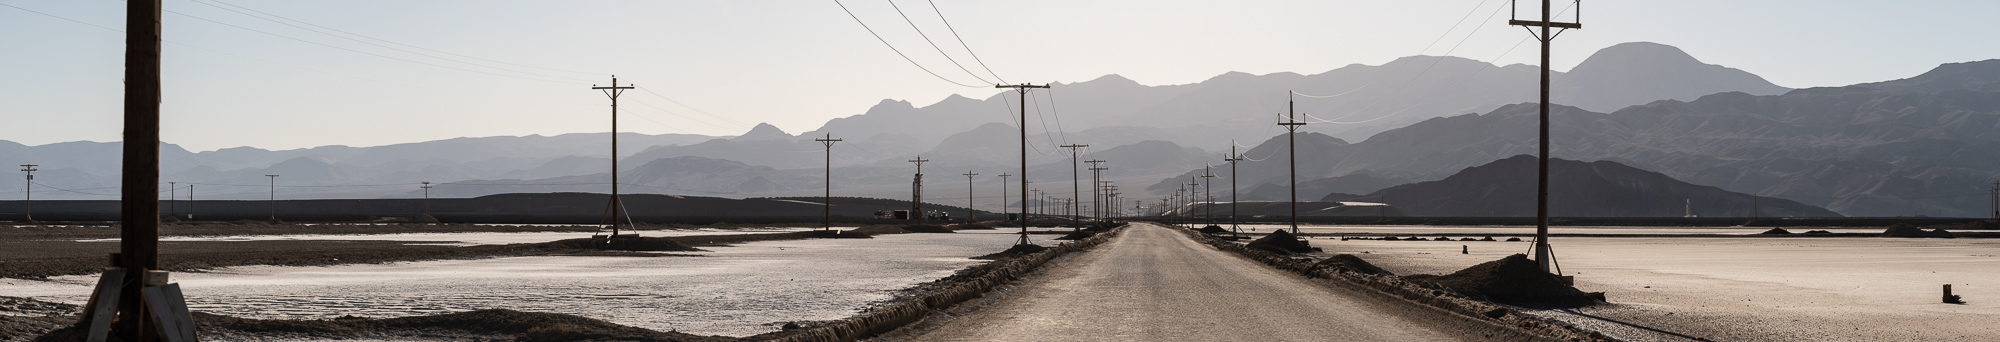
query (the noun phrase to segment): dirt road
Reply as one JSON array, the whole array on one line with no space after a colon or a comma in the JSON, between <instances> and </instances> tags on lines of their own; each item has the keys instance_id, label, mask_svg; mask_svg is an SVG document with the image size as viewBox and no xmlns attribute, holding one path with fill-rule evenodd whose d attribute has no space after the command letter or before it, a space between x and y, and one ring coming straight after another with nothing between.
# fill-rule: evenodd
<instances>
[{"instance_id":1,"label":"dirt road","mask_svg":"<svg viewBox=\"0 0 2000 342\"><path fill-rule=\"evenodd\" d=\"M1008 292L1009 296L915 338L920 341L1236 341L1358 341L1375 340L1406 341L1491 340L1492 327L1406 303L1334 289L1203 245L1162 226L1135 223L1126 233L1107 244L1060 265Z\"/></svg>"}]
</instances>

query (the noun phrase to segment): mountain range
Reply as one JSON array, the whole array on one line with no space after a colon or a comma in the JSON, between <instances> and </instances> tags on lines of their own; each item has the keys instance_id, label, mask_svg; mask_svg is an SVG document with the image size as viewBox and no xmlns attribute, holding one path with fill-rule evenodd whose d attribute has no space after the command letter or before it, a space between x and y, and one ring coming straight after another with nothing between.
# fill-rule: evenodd
<instances>
[{"instance_id":1,"label":"mountain range","mask_svg":"<svg viewBox=\"0 0 2000 342\"><path fill-rule=\"evenodd\" d=\"M1414 182L1443 180L1463 170L1534 151L1534 86L1540 68L1524 65L1496 65L1457 57L1411 56L1378 65L1351 65L1320 73L1224 74L1192 84L1145 86L1114 74L1030 93L1027 121L1029 173L1036 188L1067 196L1073 161L1107 159L1102 177L1118 183L1127 198L1158 196L1207 171L1228 178L1225 154L1234 146L1246 147L1235 178L1245 200L1280 200L1286 197L1288 143L1297 138L1300 199L1371 193ZM1698 185L1799 201L1851 216L1942 215L1976 216L1984 198L1971 190L1995 179L1994 132L2000 74L1993 61L1950 64L1909 79L1827 88L1787 89L1742 70L1704 63L1672 45L1639 42L1606 47L1565 72L1553 72L1556 158L1619 163ZM832 119L818 129L793 135L763 123L738 136L619 134L623 191L736 197L817 195L830 180L840 195L906 199L917 166L907 161L922 156L927 187L926 201L965 201L960 172L974 171L975 199L997 198L998 174L1008 172L1019 182L1022 126L1018 93L1004 91L980 100L953 95L922 107L905 100L885 100L863 113ZM162 180L202 184L202 196L261 198L273 173L283 198L420 197L417 181L435 182L434 196L473 196L520 191L606 191L610 186L607 133L550 136L463 138L373 147L334 146L274 151L243 147L196 153L163 144ZM102 198L115 193L119 143L76 142L29 146L0 141L0 162L41 165L37 185L36 198ZM1308 124L1293 138L1274 124L1279 115L1295 109ZM1075 157L1057 145L1088 144ZM842 138L830 148L813 139Z\"/></svg>"}]
</instances>

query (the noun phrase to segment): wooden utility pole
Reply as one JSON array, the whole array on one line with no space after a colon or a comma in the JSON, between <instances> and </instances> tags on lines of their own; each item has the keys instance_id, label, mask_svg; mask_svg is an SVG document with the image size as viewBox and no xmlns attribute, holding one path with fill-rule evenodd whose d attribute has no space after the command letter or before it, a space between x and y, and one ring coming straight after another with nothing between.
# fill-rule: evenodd
<instances>
[{"instance_id":1,"label":"wooden utility pole","mask_svg":"<svg viewBox=\"0 0 2000 342\"><path fill-rule=\"evenodd\" d=\"M1190 187L1189 200L1190 205L1189 214L1192 214L1192 206L1195 204L1202 204L1205 210L1207 206L1205 203L1201 203L1202 196L1200 180L1206 175L1195 175L1195 176L1190 177L1189 189ZM1195 228L1194 222L1191 218L1188 220L1190 228Z\"/></svg>"},{"instance_id":2,"label":"wooden utility pole","mask_svg":"<svg viewBox=\"0 0 2000 342\"><path fill-rule=\"evenodd\" d=\"M973 177L980 174L969 171L963 175L968 176L968 197L967 214L965 219L965 223L968 224L975 222L974 217L974 190Z\"/></svg>"},{"instance_id":3,"label":"wooden utility pole","mask_svg":"<svg viewBox=\"0 0 2000 342\"><path fill-rule=\"evenodd\" d=\"M1090 146L1086 144L1072 144L1059 146L1063 148L1069 148L1073 151L1069 154L1072 156L1072 198L1081 198L1080 189L1080 180L1078 168L1080 167L1078 160L1079 154L1078 149ZM1068 208L1068 213L1072 220L1072 225L1075 230L1080 231L1080 223L1079 214L1073 205Z\"/></svg>"},{"instance_id":4,"label":"wooden utility pole","mask_svg":"<svg viewBox=\"0 0 2000 342\"><path fill-rule=\"evenodd\" d=\"M1035 85L1025 83L1014 85L1006 85L996 84L995 88L1012 88L1019 94L1020 108L1019 119L1020 127L1020 175L1022 179L1021 191L1024 195L1028 193L1028 188L1027 157L1026 153L1028 145L1026 126L1027 126L1025 99L1028 91L1034 88L1050 88L1049 84ZM1018 244L1029 244L1027 231L1028 221L1028 215L1023 214L1021 220L1021 230Z\"/></svg>"},{"instance_id":5,"label":"wooden utility pole","mask_svg":"<svg viewBox=\"0 0 2000 342\"><path fill-rule=\"evenodd\" d=\"M159 173L159 159L161 83L162 0L128 0L127 11L124 87L124 133L122 149L121 231L119 265L126 277L117 281L117 298L100 298L116 302L118 321L117 336L124 341L161 341L159 320L147 310L147 287L158 269L159 203L156 193ZM96 327L111 323L109 317L96 317L104 322L92 321L91 340L103 340Z\"/></svg>"},{"instance_id":6,"label":"wooden utility pole","mask_svg":"<svg viewBox=\"0 0 2000 342\"><path fill-rule=\"evenodd\" d=\"M33 172L38 171L35 167L38 164L22 164L22 171L26 173L26 181L24 211L26 222L31 223L37 222L32 217L32 188L34 179Z\"/></svg>"},{"instance_id":7,"label":"wooden utility pole","mask_svg":"<svg viewBox=\"0 0 2000 342\"><path fill-rule=\"evenodd\" d=\"M1088 160L1083 162L1093 164L1088 170L1093 171L1093 188L1092 199L1090 205L1093 210L1092 215L1094 219L1099 219L1103 218L1104 200L1103 193L1100 189L1101 175L1101 171L1108 170L1108 168L1101 168L1100 165L1106 161L1102 160Z\"/></svg>"},{"instance_id":8,"label":"wooden utility pole","mask_svg":"<svg viewBox=\"0 0 2000 342\"><path fill-rule=\"evenodd\" d=\"M428 191L432 188L431 182L423 181L421 186L419 187L423 189L424 200L423 204L424 208L424 216L430 216L432 215L430 202L429 201Z\"/></svg>"},{"instance_id":9,"label":"wooden utility pole","mask_svg":"<svg viewBox=\"0 0 2000 342\"><path fill-rule=\"evenodd\" d=\"M1232 139L1232 143L1230 155L1225 157L1225 161L1229 162L1231 170L1230 180L1231 186L1231 201L1232 203L1230 213L1232 237L1240 233L1240 229L1237 216L1237 162L1244 160L1236 151L1235 141Z\"/></svg>"},{"instance_id":10,"label":"wooden utility pole","mask_svg":"<svg viewBox=\"0 0 2000 342\"><path fill-rule=\"evenodd\" d=\"M921 164L930 160L922 158L919 154L917 159L907 160L917 165L917 172L914 177L913 184L912 215L916 216L921 224L927 224L927 213L924 212L922 204L922 186L923 174L921 170Z\"/></svg>"},{"instance_id":11,"label":"wooden utility pole","mask_svg":"<svg viewBox=\"0 0 2000 342\"><path fill-rule=\"evenodd\" d=\"M602 91L611 101L611 160L612 192L609 200L607 214L610 220L611 235L606 239L617 238L620 234L619 221L622 217L629 218L629 212L626 212L621 199L619 188L619 176L618 161L619 157L617 139L618 130L617 125L617 107L618 98L625 90L634 89L634 85L616 86L617 78L613 74L610 86L599 86L593 85L591 89ZM633 235L636 235L636 227L633 227Z\"/></svg>"},{"instance_id":12,"label":"wooden utility pole","mask_svg":"<svg viewBox=\"0 0 2000 342\"><path fill-rule=\"evenodd\" d=\"M1580 23L1569 23L1553 22L1551 0L1542 0L1541 21L1533 21L1510 19L1509 26L1524 26L1541 44L1541 63L1539 105L1539 154L1537 200L1537 228L1534 251L1537 263L1545 271L1552 271L1552 256L1547 234L1549 221L1548 214L1548 199L1550 135L1550 45L1553 39L1563 31L1551 29L1581 29Z\"/></svg>"},{"instance_id":13,"label":"wooden utility pole","mask_svg":"<svg viewBox=\"0 0 2000 342\"><path fill-rule=\"evenodd\" d=\"M169 196L167 200L167 209L168 213L167 217L178 219L175 204L177 197L177 182L169 182Z\"/></svg>"},{"instance_id":14,"label":"wooden utility pole","mask_svg":"<svg viewBox=\"0 0 2000 342\"><path fill-rule=\"evenodd\" d=\"M1993 218L1996 220L2000 220L2000 181L1995 181L1993 190L1990 190L1992 199L1992 208Z\"/></svg>"},{"instance_id":15,"label":"wooden utility pole","mask_svg":"<svg viewBox=\"0 0 2000 342\"><path fill-rule=\"evenodd\" d=\"M1214 200L1212 184L1212 178L1217 177L1212 172L1212 165L1205 165L1203 177L1203 186L1207 191L1203 195L1206 226L1214 226L1212 202Z\"/></svg>"},{"instance_id":16,"label":"wooden utility pole","mask_svg":"<svg viewBox=\"0 0 2000 342\"><path fill-rule=\"evenodd\" d=\"M1295 114L1295 101L1290 100L1288 91L1288 109L1287 122L1277 123L1288 130L1288 150L1290 190L1291 232L1295 236L1298 232L1296 165L1296 131L1299 127L1307 124L1306 122L1298 121Z\"/></svg>"},{"instance_id":17,"label":"wooden utility pole","mask_svg":"<svg viewBox=\"0 0 2000 342\"><path fill-rule=\"evenodd\" d=\"M274 223L276 223L275 212L276 203L275 202L275 178L281 175L264 175L270 179L270 196L267 203L269 203L270 215L269 220Z\"/></svg>"},{"instance_id":18,"label":"wooden utility pole","mask_svg":"<svg viewBox=\"0 0 2000 342\"><path fill-rule=\"evenodd\" d=\"M1008 208L1009 202L1009 195L1007 191L1008 183L1008 178L1012 175L1002 172L1004 173L998 175L1002 180L1002 186L1003 198L999 207L1002 211L1001 221L1007 221ZM1023 205L1025 212L1025 201Z\"/></svg>"},{"instance_id":19,"label":"wooden utility pole","mask_svg":"<svg viewBox=\"0 0 2000 342\"><path fill-rule=\"evenodd\" d=\"M830 231L830 187L831 183L830 168L830 148L837 142L843 141L841 139L831 138L830 133L826 133L824 138L815 139L815 141L822 143L825 148L825 191L823 199L823 230Z\"/></svg>"}]
</instances>

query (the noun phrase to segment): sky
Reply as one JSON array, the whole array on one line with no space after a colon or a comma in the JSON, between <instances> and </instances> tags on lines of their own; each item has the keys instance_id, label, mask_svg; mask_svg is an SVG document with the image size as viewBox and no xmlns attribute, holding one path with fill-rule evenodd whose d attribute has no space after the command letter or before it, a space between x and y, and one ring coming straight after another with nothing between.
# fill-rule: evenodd
<instances>
[{"instance_id":1,"label":"sky","mask_svg":"<svg viewBox=\"0 0 2000 342\"><path fill-rule=\"evenodd\" d=\"M462 137L609 132L610 100L590 86L609 84L611 76L640 88L621 95L619 132L736 135L763 121L794 133L816 129L828 119L860 114L886 98L927 105L954 94L983 99L996 93L991 83L1083 82L1114 73L1148 85L1192 84L1226 72L1315 74L1352 64L1378 65L1408 55L1450 55L1503 64L1536 64L1536 48L1522 28L1505 26L1510 3L1498 0L1256 1L901 0L893 2L864 0L764 1L224 0L165 0L163 64L163 140L197 152L242 146L281 150L327 145L371 146ZM1910 77L1942 64L2000 58L2000 48L1989 35L2000 30L2000 1L1741 1L1628 1L1556 2L1565 22L1580 14L1584 29L1563 33L1552 46L1553 67L1565 71L1598 49L1625 42L1647 41L1677 46L1707 63L1743 69L1786 87L1837 86ZM0 0L0 139L31 145L120 139L124 6L119 0ZM1521 19L1538 16L1539 3L1523 2Z\"/></svg>"}]
</instances>

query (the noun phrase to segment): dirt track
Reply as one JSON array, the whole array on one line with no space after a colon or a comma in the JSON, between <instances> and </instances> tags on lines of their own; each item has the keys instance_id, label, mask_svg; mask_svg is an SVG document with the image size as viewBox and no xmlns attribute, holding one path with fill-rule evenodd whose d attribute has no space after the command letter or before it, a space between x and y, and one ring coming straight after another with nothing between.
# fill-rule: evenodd
<instances>
[{"instance_id":1,"label":"dirt track","mask_svg":"<svg viewBox=\"0 0 2000 342\"><path fill-rule=\"evenodd\" d=\"M1374 340L1416 341L1489 340L1492 327L1404 302L1337 290L1203 245L1165 227L1137 222L1125 235L1063 264L1009 292L1019 297L1005 298L915 338L920 341L1249 340L1283 341Z\"/></svg>"}]
</instances>

